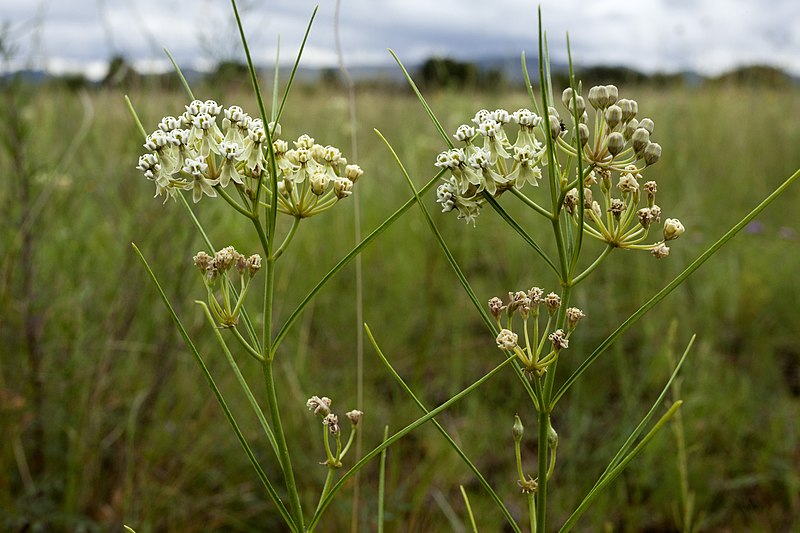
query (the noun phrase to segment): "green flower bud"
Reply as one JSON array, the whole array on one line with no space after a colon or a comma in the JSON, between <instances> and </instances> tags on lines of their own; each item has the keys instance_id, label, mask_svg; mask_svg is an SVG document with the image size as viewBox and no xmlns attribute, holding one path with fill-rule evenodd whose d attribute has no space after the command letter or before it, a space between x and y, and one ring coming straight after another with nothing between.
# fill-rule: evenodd
<instances>
[{"instance_id":1,"label":"green flower bud","mask_svg":"<svg viewBox=\"0 0 800 533\"><path fill-rule=\"evenodd\" d=\"M614 85L610 84L605 86L606 92L607 92L606 97L606 101L605 108L615 103L618 99L618 88Z\"/></svg>"},{"instance_id":2,"label":"green flower bud","mask_svg":"<svg viewBox=\"0 0 800 533\"><path fill-rule=\"evenodd\" d=\"M656 163L659 159L661 155L661 147L658 143L654 143L650 142L652 143L648 143L644 150L644 158L645 162L648 166Z\"/></svg>"},{"instance_id":3,"label":"green flower bud","mask_svg":"<svg viewBox=\"0 0 800 533\"><path fill-rule=\"evenodd\" d=\"M512 427L512 434L515 442L519 443L523 439L524 427L518 415L515 415L515 419L514 423Z\"/></svg>"},{"instance_id":4,"label":"green flower bud","mask_svg":"<svg viewBox=\"0 0 800 533\"><path fill-rule=\"evenodd\" d=\"M610 105L606 110L605 114L605 118L608 125L612 130L621 122L622 118L622 111L620 107L616 105Z\"/></svg>"},{"instance_id":5,"label":"green flower bud","mask_svg":"<svg viewBox=\"0 0 800 533\"><path fill-rule=\"evenodd\" d=\"M548 447L552 449L556 448L558 445L558 435L552 426L553 425L549 425L547 433L547 439Z\"/></svg>"},{"instance_id":6,"label":"green flower bud","mask_svg":"<svg viewBox=\"0 0 800 533\"><path fill-rule=\"evenodd\" d=\"M588 98L592 106L596 109L602 109L608 106L607 102L609 98L609 92L607 86L595 86L590 89L589 93Z\"/></svg>"},{"instance_id":7,"label":"green flower bud","mask_svg":"<svg viewBox=\"0 0 800 533\"><path fill-rule=\"evenodd\" d=\"M625 140L630 140L633 134L638 127L638 119L633 118L626 123L624 128L623 133Z\"/></svg>"},{"instance_id":8,"label":"green flower bud","mask_svg":"<svg viewBox=\"0 0 800 533\"><path fill-rule=\"evenodd\" d=\"M626 123L635 117L638 112L638 104L636 101L628 99L620 99L617 103L622 110L623 114L622 120Z\"/></svg>"},{"instance_id":9,"label":"green flower bud","mask_svg":"<svg viewBox=\"0 0 800 533\"><path fill-rule=\"evenodd\" d=\"M563 104L566 108L571 109L571 102L574 92L571 87L567 87L562 93L561 99Z\"/></svg>"},{"instance_id":10,"label":"green flower bud","mask_svg":"<svg viewBox=\"0 0 800 533\"><path fill-rule=\"evenodd\" d=\"M643 151L646 147L649 142L650 133L646 129L639 127L633 133L631 138L633 147L637 154Z\"/></svg>"},{"instance_id":11,"label":"green flower bud","mask_svg":"<svg viewBox=\"0 0 800 533\"><path fill-rule=\"evenodd\" d=\"M639 127L644 129L648 131L648 133L652 135L654 128L654 123L651 119L647 118L643 118L639 123Z\"/></svg>"},{"instance_id":12,"label":"green flower bud","mask_svg":"<svg viewBox=\"0 0 800 533\"><path fill-rule=\"evenodd\" d=\"M623 150L625 142L623 135L619 132L613 132L607 136L607 148L609 152L614 156L618 154Z\"/></svg>"},{"instance_id":13,"label":"green flower bud","mask_svg":"<svg viewBox=\"0 0 800 533\"><path fill-rule=\"evenodd\" d=\"M589 129L587 125L583 123L579 123L578 128L580 142L581 146L586 145L589 139Z\"/></svg>"},{"instance_id":14,"label":"green flower bud","mask_svg":"<svg viewBox=\"0 0 800 533\"><path fill-rule=\"evenodd\" d=\"M560 121L558 117L551 114L549 118L550 131L551 135L554 139L561 135L562 131L566 131L566 126Z\"/></svg>"}]
</instances>

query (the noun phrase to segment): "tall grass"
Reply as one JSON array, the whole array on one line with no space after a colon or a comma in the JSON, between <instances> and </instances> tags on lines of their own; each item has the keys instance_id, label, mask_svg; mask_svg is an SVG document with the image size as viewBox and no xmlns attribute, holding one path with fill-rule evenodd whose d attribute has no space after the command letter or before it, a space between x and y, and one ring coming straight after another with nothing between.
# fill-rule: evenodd
<instances>
[{"instance_id":1,"label":"tall grass","mask_svg":"<svg viewBox=\"0 0 800 533\"><path fill-rule=\"evenodd\" d=\"M264 499L224 420L126 243L136 241L160 271L175 273L165 284L174 302L190 302L202 287L184 260L203 246L174 208L149 199L135 164L141 142L116 91L93 91L91 127L65 166L58 163L87 113L74 92L42 87L13 93L21 122L2 127L24 129L25 172L14 175L15 149L7 144L0 164L10 183L2 188L0 368L0 428L8 443L0 451L0 525L13 531L35 524L55 530L105 530L122 521L138 524L137 531L267 530L280 520ZM701 527L781 530L800 520L800 440L795 423L800 417L800 319L794 310L800 291L793 275L800 266L800 220L794 208L800 197L795 187L602 358L552 416L570 434L562 435L551 516L563 520L588 489L670 371L657 342L675 319L681 331L697 332L700 347L687 362L682 390L688 477ZM592 314L576 343L580 351L591 349L615 327L615 317L628 314L800 165L800 126L785 117L800 115L800 95L763 88L625 88L626 95L647 102L666 154L650 174L665 185L658 193L665 205L681 205L681 218L691 230L665 263L623 252L599 269L592 292L579 287L573 300ZM365 316L397 369L429 406L440 403L494 366L493 347L419 216L411 211L364 252ZM342 272L321 294L283 345L292 362L278 363L278 392L298 407L283 413L291 448L304 449L317 435L308 428L304 399L320 390L336 389L338 405L355 404L353 308L351 275ZM481 530L491 531L502 519L466 469L432 427L425 426L393 446L387 458L385 517L387 529L436 530L450 529L444 500L466 521L459 485L464 485ZM359 183L364 227L367 232L408 197L406 186L370 128L380 127L415 176L431 176L439 142L414 98L363 92L358 95L360 165L368 172ZM656 440L582 519L588 529L670 529L679 501L678 457L669 437ZM512 458L496 454L513 446L507 414L523 409L524 401L509 375L503 375L438 418L509 503L517 501ZM481 299L532 281L524 258L494 252L515 249L500 220L487 216L474 229L447 217L437 221ZM276 284L285 295L275 311L281 319L352 244L352 216L346 208L333 210L322 220L310 219L289 253ZM293 92L281 122L287 139L311 129L321 142L347 146L347 96L326 88L324 101L313 90ZM416 409L367 352L364 396L370 399L364 442L381 442L384 422L396 429L416 418ZM527 96L439 93L428 98L449 130L479 107L521 108ZM154 125L167 109L181 109L185 95L147 90L131 94L143 123ZM24 335L25 311L33 309L40 324L42 402L37 407L30 380L29 342ZM32 222L33 257L22 255L20 180L43 205ZM221 359L207 361L235 411L250 412ZM179 310L202 348L214 346L200 311L187 306ZM326 527L339 531L349 525L349 505L345 497L326 514ZM211 87L200 87L197 96L256 107L249 93L219 94ZM297 458L304 478L324 482L317 453ZM231 213L208 204L202 214L204 224L224 224ZM370 465L362 477L365 496L377 492L377 465ZM377 501L362 500L364 523L377 516ZM42 454L42 469L28 478L25 472L35 454ZM265 448L256 451L267 470L279 468ZM253 247L245 233L228 236L241 250ZM260 432L257 420L244 419L243 431L252 438ZM306 485L302 498L311 506L317 493ZM20 291L27 271L36 290ZM565 357L560 366L567 375L577 364ZM629 282L625 295L612 290L623 279ZM259 369L243 367L256 380ZM421 287L410 299L407 287ZM434 463L437 470L414 467Z\"/></svg>"}]
</instances>

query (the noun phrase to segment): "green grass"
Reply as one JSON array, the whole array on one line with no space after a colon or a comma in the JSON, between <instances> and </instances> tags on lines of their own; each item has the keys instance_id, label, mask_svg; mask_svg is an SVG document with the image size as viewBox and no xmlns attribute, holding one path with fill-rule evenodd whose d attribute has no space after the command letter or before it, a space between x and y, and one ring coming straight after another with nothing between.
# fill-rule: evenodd
<instances>
[{"instance_id":1,"label":"green grass","mask_svg":"<svg viewBox=\"0 0 800 533\"><path fill-rule=\"evenodd\" d=\"M108 530L124 522L138 531L274 530L281 523L129 245L135 241L160 277L268 472L279 468L194 301L205 292L189 261L203 246L177 203L162 204L135 168L142 143L116 90L90 93L94 114L86 136L65 161L62 155L79 130L84 111L74 92L39 88L17 97L23 151L4 150L0 165L4 186L0 191L0 435L0 529L16 531L31 523L52 530ZM759 218L760 225L741 235L625 335L582 379L554 412L553 423L560 436L558 466L550 487L551 523L565 520L656 396L670 372L663 350L670 322L677 320L677 346L697 332L698 346L684 366L682 391L689 478L701 527L739 531L781 531L800 521L800 433L800 318L796 311L800 288L794 276L800 267L800 190L794 186ZM660 90L620 87L622 95L639 100L640 114L656 120L654 138L665 151L648 176L659 181L658 200L666 217L679 217L688 228L665 261L644 255L616 251L572 300L589 315L560 362L559 375L565 376L616 326L800 165L799 94L732 87ZM428 406L441 403L500 362L498 352L415 208L364 251L365 317L387 357ZM349 266L326 287L287 337L277 362L284 421L306 507L314 503L325 475L317 423L304 407L311 394L331 396L339 409L355 404L355 312L353 271ZM453 529L439 503L441 495L466 523L459 485L465 485L480 531L500 531L501 515L434 428L426 425L390 448L386 464L386 530L436 531ZM372 128L378 128L394 146L418 185L434 174L433 159L443 146L414 97L364 92L358 95L359 162L366 172L358 184L365 232L371 230L408 198L407 186ZM511 427L516 411L529 429L523 455L535 463L534 417L511 372L500 375L438 418L483 472L516 516L525 517L525 502L516 488ZM672 432L663 432L579 522L587 530L672 530L679 499L677 456ZM536 285L556 290L555 280L488 209L474 228L443 214L434 217L481 299ZM352 246L352 207L344 203L324 217L305 221L278 270L276 311L279 324L321 276ZM345 95L301 89L291 94L282 123L286 140L309 131L322 144L350 146ZM368 450L381 441L384 424L395 430L417 418L417 410L367 348L364 440ZM449 132L482 108L526 106L525 94L437 94L428 100ZM218 202L203 202L200 216L216 245L231 244L248 255L257 249L246 225ZM152 129L161 116L182 111L184 95L146 88L130 93L146 129ZM364 530L376 529L377 462L365 469ZM344 492L322 519L324 532L349 528L350 498ZM257 112L250 93L220 94L203 86L195 94ZM42 403L37 407L28 372L32 346L41 353ZM543 226L504 196L502 202L535 232ZM31 227L31 261L23 263L20 220ZM36 423L44 428L43 464L34 466ZM17 450L24 450L34 483L27 485ZM244 374L257 381L260 369L242 357ZM32 341L23 334L27 316L38 327ZM21 197L24 179L31 195L26 204ZM4 119L4 135L16 128Z\"/></svg>"}]
</instances>

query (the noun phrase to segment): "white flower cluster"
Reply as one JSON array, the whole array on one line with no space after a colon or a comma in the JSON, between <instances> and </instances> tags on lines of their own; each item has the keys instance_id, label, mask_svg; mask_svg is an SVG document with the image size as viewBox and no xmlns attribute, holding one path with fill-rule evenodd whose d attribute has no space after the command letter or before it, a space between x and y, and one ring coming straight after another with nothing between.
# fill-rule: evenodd
<instances>
[{"instance_id":1,"label":"white flower cluster","mask_svg":"<svg viewBox=\"0 0 800 533\"><path fill-rule=\"evenodd\" d=\"M665 242L676 238L684 232L684 226L676 219L667 219L664 226L663 239L650 245L645 243L650 227L661 222L661 208L655 203L656 181L642 182L645 168L657 162L661 155L661 146L651 140L655 124L650 118L637 119L638 103L633 100L619 98L618 88L613 85L597 86L590 88L587 98L594 112L594 127L586 125L591 121L584 99L568 87L562 94L562 102L572 116L576 107L579 117L577 128L583 157L586 165L583 183L583 196L585 220L584 231L592 237L621 248L648 250L658 259L670 254ZM577 187L568 191L564 200L565 207L577 223L581 193ZM558 148L572 156L578 155L575 146L570 144L552 128ZM549 123L560 123L557 111L550 107Z\"/></svg>"},{"instance_id":2,"label":"white flower cluster","mask_svg":"<svg viewBox=\"0 0 800 533\"><path fill-rule=\"evenodd\" d=\"M175 197L180 190L193 190L193 202L199 202L204 194L210 197L217 196L216 187L226 188L233 182L252 198L259 179L265 187L269 181L263 175L269 172L267 132L261 119L251 117L238 106L231 106L226 109L212 100L203 101L195 100L185 107L185 111L178 117L168 116L163 118L155 131L148 135L144 146L148 151L139 158L137 168L150 180L156 183L156 196ZM321 212L352 193L353 184L363 172L357 165L349 165L336 147L315 144L313 138L303 134L294 144L295 148L290 150L286 141L279 139L281 129L279 124L271 123L267 126L272 138L277 171L279 210L295 216L306 217ZM221 127L217 124L221 117Z\"/></svg>"},{"instance_id":3,"label":"white flower cluster","mask_svg":"<svg viewBox=\"0 0 800 533\"><path fill-rule=\"evenodd\" d=\"M541 176L540 164L545 154L545 148L535 137L535 132L543 119L528 109L521 109L511 114L503 109L492 111L482 109L476 113L472 121L474 125L466 124L460 126L454 135L455 140L464 143L463 147L450 149L438 155L435 164L438 168L449 169L451 173L437 189L437 202L441 204L443 213L457 209L458 217L474 224L484 200L483 193L496 196L511 188L522 188L527 182L536 187ZM513 144L504 128L511 123L519 126Z\"/></svg>"}]
</instances>

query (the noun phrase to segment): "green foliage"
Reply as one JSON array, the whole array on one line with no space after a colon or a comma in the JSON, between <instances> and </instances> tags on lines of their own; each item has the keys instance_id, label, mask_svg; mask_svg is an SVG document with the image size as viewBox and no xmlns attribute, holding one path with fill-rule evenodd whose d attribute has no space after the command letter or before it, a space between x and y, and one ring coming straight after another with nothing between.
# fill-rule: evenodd
<instances>
[{"instance_id":1,"label":"green foliage","mask_svg":"<svg viewBox=\"0 0 800 533\"><path fill-rule=\"evenodd\" d=\"M137 531L277 530L281 518L267 500L240 448L128 244L135 240L165 278L162 282L202 353L218 353L215 339L194 301L206 291L188 261L203 244L191 231L179 205L151 199L149 185L133 167L142 145L115 90L90 94L91 117L73 92L24 89L11 98L21 118L15 127L3 116L4 139L24 131L19 148L5 147L0 165L7 182L0 192L1 226L0 431L9 444L0 448L0 529L108 530L126 522ZM552 415L562 436L551 517L561 523L587 491L668 378L669 370L659 351L668 323L677 316L680 332L697 332L700 349L687 359L682 390L688 478L701 528L787 530L800 519L797 418L800 319L794 309L800 299L797 203L800 197L796 186L604 355ZM723 88L626 89L649 104L665 154L655 167L665 204L681 206L681 218L691 229L666 263L622 252L599 269L591 288L578 288L573 297L590 316L569 351L588 354L624 317L661 287L798 166L799 127L784 117L800 115L800 97L789 91ZM496 350L418 214L402 218L365 251L365 316L394 367L429 409L435 407L499 363ZM337 404L350 405L355 398L352 274L348 267L323 290L284 341L286 361L277 365L278 392L295 408L283 412L290 447L301 450L294 468L316 484L300 487L306 507L315 503L325 451L314 448L304 399L323 390L341 391ZM450 530L436 493L467 519L459 486L463 484L480 531L499 530L504 518L433 426L424 426L392 446L387 457L385 529ZM439 141L415 100L369 92L359 96L361 166L368 172L359 184L366 232L408 199L407 187L370 129L378 125L415 176L430 178ZM510 416L527 403L513 375L501 373L474 395L437 417L506 502L517 499ZM672 529L681 488L671 438L658 438L582 518L581 526L594 530ZM511 287L531 285L529 257L512 253L517 236L488 211L473 229L450 217L435 220L481 300ZM350 212L339 208L299 232L276 284L285 293L276 310L279 324L313 285L353 244ZM365 442L374 445L382 441L384 423L398 429L417 418L418 408L388 377L381 361L367 356ZM324 102L294 92L281 122L289 138L312 129L323 142L343 146L348 143L347 97L332 90ZM205 361L229 400L266 471L279 468L243 394L222 353ZM448 132L476 108L525 106L525 94L485 95L443 91L428 98ZM23 329L26 304L41 324L43 398L40 411L33 401L28 341ZM152 128L167 109L180 109L187 99L180 91L156 93L151 89L131 94L144 125ZM35 418L46 420L43 470L27 485L22 460L35 454ZM351 515L346 494L325 515L325 528L345 530ZM204 206L202 221L212 227L231 227L234 214L218 203ZM199 97L250 103L248 112L258 112L249 91L221 94L211 87L196 89ZM19 247L26 212L33 227L33 257L25 263ZM243 230L219 235L243 250L256 245ZM365 469L366 495L378 492L376 460ZM246 378L259 380L260 369L243 353L238 361ZM88 120L87 137L75 146L70 144L81 121ZM377 501L366 499L365 523L377 516ZM563 357L559 369L567 376L580 362ZM30 184L30 205L20 203L21 180ZM31 274L35 291L21 292L23 272ZM25 154L21 175L15 174L15 154ZM437 464L436 474L415 466ZM512 215L524 213L507 202Z\"/></svg>"}]
</instances>

